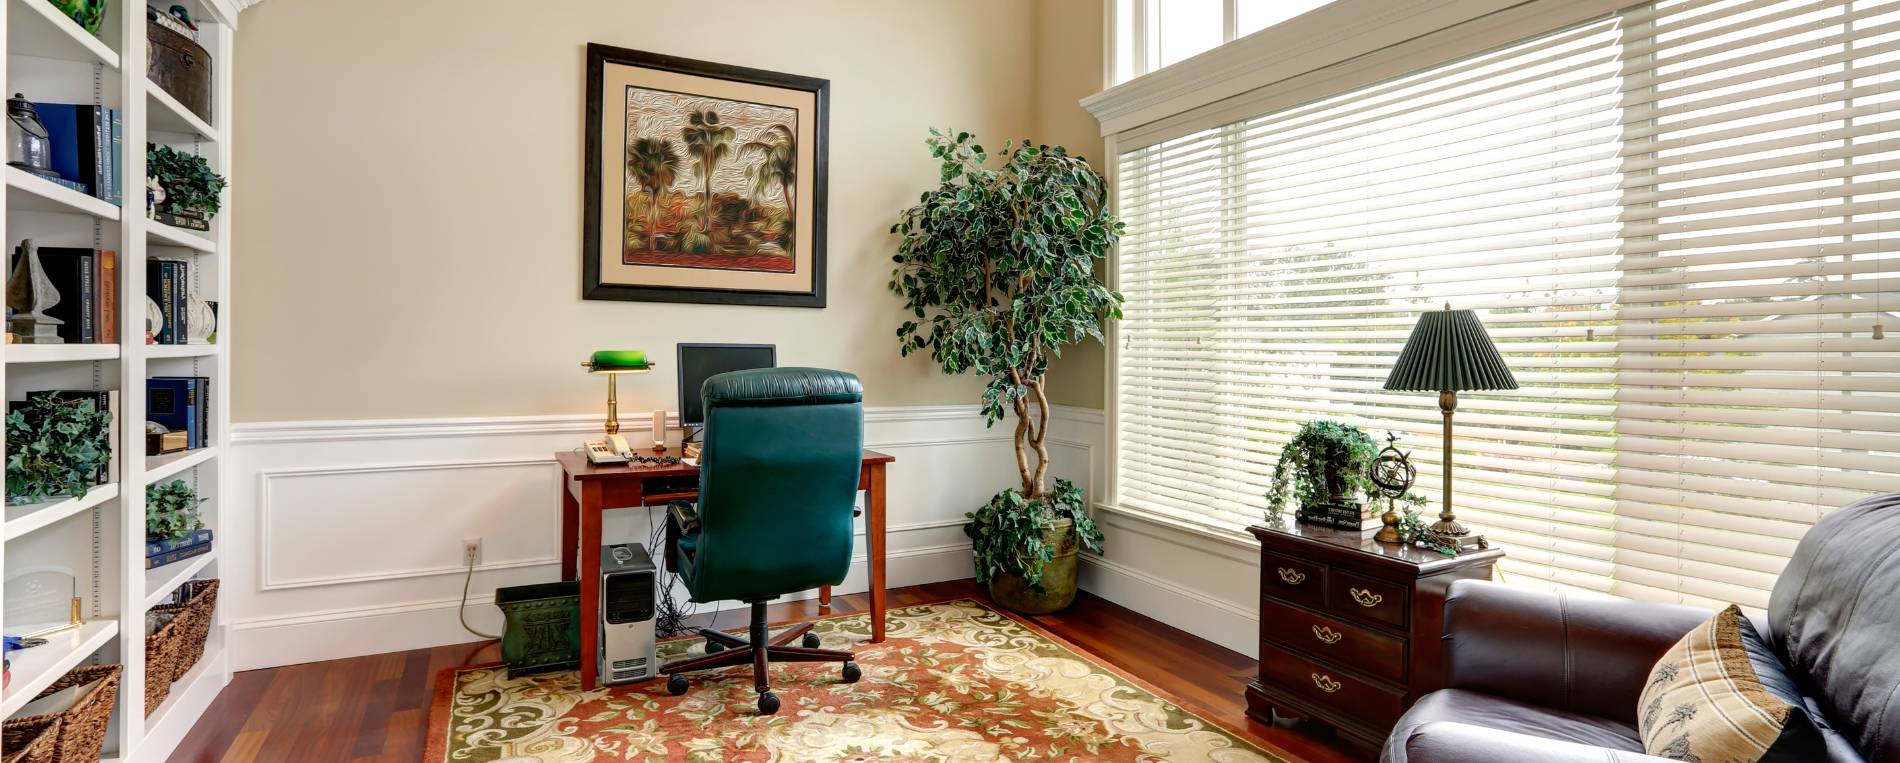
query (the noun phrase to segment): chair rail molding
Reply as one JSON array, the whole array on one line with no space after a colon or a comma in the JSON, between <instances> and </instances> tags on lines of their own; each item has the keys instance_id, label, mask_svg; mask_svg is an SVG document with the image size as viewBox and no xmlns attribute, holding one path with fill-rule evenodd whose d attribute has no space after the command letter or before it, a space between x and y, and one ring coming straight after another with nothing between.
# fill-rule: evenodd
<instances>
[{"instance_id":1,"label":"chair rail molding","mask_svg":"<svg viewBox=\"0 0 1900 763\"><path fill-rule=\"evenodd\" d=\"M493 633L501 620L491 604L495 587L550 581L558 575L559 473L551 455L601 431L601 416L592 413L534 416L254 422L234 425L229 463L235 487L230 506L253 506L220 530L255 550L226 560L221 603L227 611L233 668L241 670L478 640L462 629L457 611L467 568L461 557L464 540L482 540L466 613L474 627ZM888 576L893 587L969 577L973 570L964 515L1018 480L1011 440L1013 420L986 427L977 405L875 407L866 409L866 445L897 456L889 471ZM1099 474L1100 411L1055 406L1049 442L1052 475L1094 486ZM663 512L610 510L602 521L610 542L645 541ZM861 544L852 573L836 591L849 594L868 585ZM623 432L636 444L649 435L650 423L637 416L623 423Z\"/></svg>"}]
</instances>

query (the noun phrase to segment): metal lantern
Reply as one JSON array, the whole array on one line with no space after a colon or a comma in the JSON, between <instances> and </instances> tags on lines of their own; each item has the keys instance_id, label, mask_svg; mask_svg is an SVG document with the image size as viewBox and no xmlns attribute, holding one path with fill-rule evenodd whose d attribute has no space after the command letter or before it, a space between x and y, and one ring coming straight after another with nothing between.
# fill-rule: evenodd
<instances>
[{"instance_id":1,"label":"metal lantern","mask_svg":"<svg viewBox=\"0 0 1900 763\"><path fill-rule=\"evenodd\" d=\"M51 169L51 145L47 128L40 120L34 104L17 92L7 103L7 164L45 178L57 178L57 174Z\"/></svg>"}]
</instances>

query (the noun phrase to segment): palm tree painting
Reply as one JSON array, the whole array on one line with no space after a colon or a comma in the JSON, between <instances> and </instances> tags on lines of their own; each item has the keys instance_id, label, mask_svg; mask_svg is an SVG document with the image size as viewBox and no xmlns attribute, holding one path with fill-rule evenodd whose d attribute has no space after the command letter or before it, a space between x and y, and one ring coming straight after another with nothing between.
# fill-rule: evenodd
<instances>
[{"instance_id":1,"label":"palm tree painting","mask_svg":"<svg viewBox=\"0 0 1900 763\"><path fill-rule=\"evenodd\" d=\"M797 111L791 108L630 86L626 88L625 209L622 257L624 264L726 270L793 272L798 164Z\"/></svg>"}]
</instances>

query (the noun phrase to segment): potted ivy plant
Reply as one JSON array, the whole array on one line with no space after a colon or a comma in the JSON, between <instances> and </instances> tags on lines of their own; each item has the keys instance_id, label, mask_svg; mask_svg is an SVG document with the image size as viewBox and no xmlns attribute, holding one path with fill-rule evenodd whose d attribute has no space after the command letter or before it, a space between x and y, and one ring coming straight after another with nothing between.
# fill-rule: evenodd
<instances>
[{"instance_id":1,"label":"potted ivy plant","mask_svg":"<svg viewBox=\"0 0 1900 763\"><path fill-rule=\"evenodd\" d=\"M176 150L169 146L148 143L147 154L148 177L159 187L148 199L149 210L154 218L165 224L200 230L209 230L209 219L221 209L220 195L226 184L226 179L214 172L204 157Z\"/></svg>"},{"instance_id":2,"label":"potted ivy plant","mask_svg":"<svg viewBox=\"0 0 1900 763\"><path fill-rule=\"evenodd\" d=\"M175 479L167 483L150 485L146 488L146 538L147 542L169 540L183 537L204 527L197 509L204 502L186 482Z\"/></svg>"},{"instance_id":3,"label":"potted ivy plant","mask_svg":"<svg viewBox=\"0 0 1900 763\"><path fill-rule=\"evenodd\" d=\"M1080 488L1060 478L1049 488L1046 441L1050 412L1044 382L1049 363L1065 347L1091 338L1101 342L1103 321L1119 317L1122 298L1094 277L1094 266L1118 240L1123 227L1108 208L1105 179L1085 161L1059 146L1005 144L999 168L970 133L933 130L927 144L940 165L940 184L903 213L890 232L900 236L890 288L904 299L909 316L896 331L902 355L927 351L947 374L974 373L988 378L981 402L986 425L993 426L1010 412L1015 415L1014 445L1021 486L1005 489L968 517L965 531L973 540L976 577L1004 607L1027 613L1055 612L1073 602L1076 588L1075 548L1100 553L1102 536L1086 511Z\"/></svg>"},{"instance_id":4,"label":"potted ivy plant","mask_svg":"<svg viewBox=\"0 0 1900 763\"><path fill-rule=\"evenodd\" d=\"M1294 497L1302 508L1316 508L1329 505L1355 504L1378 494L1367 470L1378 450L1374 440L1357 426L1324 420L1305 423L1283 448L1274 469L1266 498L1268 519L1277 523L1288 497Z\"/></svg>"},{"instance_id":5,"label":"potted ivy plant","mask_svg":"<svg viewBox=\"0 0 1900 763\"><path fill-rule=\"evenodd\" d=\"M66 398L53 394L37 394L6 414L6 478L8 503L16 505L38 503L60 495L78 497L99 483L112 454L111 431L112 414L93 400Z\"/></svg>"}]
</instances>

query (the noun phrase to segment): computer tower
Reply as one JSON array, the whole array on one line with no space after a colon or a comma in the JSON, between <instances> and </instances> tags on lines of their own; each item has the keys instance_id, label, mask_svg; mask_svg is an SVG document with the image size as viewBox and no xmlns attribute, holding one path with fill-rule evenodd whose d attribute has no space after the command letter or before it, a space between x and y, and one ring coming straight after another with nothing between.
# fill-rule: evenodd
<instances>
[{"instance_id":1,"label":"computer tower","mask_svg":"<svg viewBox=\"0 0 1900 763\"><path fill-rule=\"evenodd\" d=\"M603 684L617 684L653 678L658 672L655 635L656 568L647 550L637 543L603 546L601 554L600 612L601 616L597 675Z\"/></svg>"}]
</instances>

